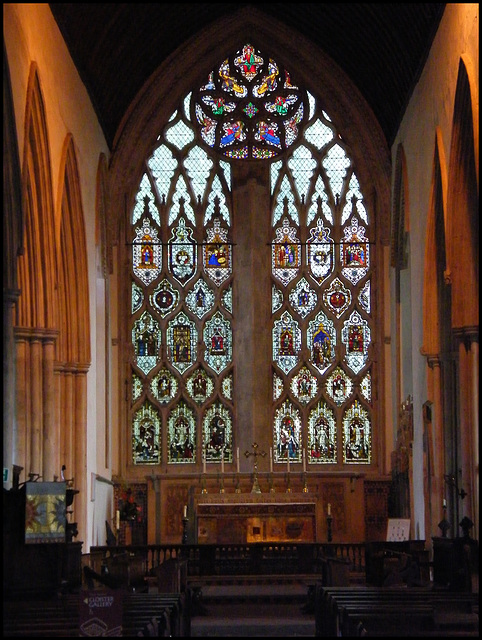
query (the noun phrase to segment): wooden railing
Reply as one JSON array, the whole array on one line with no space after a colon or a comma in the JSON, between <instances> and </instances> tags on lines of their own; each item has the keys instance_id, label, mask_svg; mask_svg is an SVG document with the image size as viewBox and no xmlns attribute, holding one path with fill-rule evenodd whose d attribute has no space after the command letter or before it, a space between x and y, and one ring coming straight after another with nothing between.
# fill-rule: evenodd
<instances>
[{"instance_id":1,"label":"wooden railing","mask_svg":"<svg viewBox=\"0 0 482 640\"><path fill-rule=\"evenodd\" d=\"M188 577L195 577L222 575L259 575L282 574L319 574L323 563L328 557L344 561L352 574L365 574L365 543L253 543L251 544L182 544L135 546L101 546L91 547L89 562L91 568L100 573L107 557L127 552L137 558L143 558L147 574L170 558L182 558L188 560Z\"/></svg>"}]
</instances>

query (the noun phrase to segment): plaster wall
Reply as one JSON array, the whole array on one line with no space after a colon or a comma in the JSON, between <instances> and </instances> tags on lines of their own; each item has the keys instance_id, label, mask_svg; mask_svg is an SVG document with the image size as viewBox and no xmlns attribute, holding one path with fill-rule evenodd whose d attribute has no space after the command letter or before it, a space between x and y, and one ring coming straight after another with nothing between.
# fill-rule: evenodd
<instances>
[{"instance_id":1,"label":"plaster wall","mask_svg":"<svg viewBox=\"0 0 482 640\"><path fill-rule=\"evenodd\" d=\"M21 164L23 160L27 87L32 63L36 63L44 105L48 138L57 242L60 235L61 198L60 169L65 138L70 133L73 137L78 168L82 207L85 227L89 278L90 326L92 363L87 376L87 479L92 472L107 471L97 466L96 446L98 422L97 418L96 393L99 372L103 372L105 352L97 353L96 331L98 322L103 323L100 330L104 331L104 312L96 307L97 300L95 226L97 172L100 153L109 157L109 150L86 89L73 63L48 5L44 3L8 3L3 5L4 42L10 73ZM93 543L90 530L83 540L85 549ZM91 496L87 496L87 502L91 517L95 506ZM101 362L98 372L96 364L98 357ZM88 493L92 490L88 483Z\"/></svg>"},{"instance_id":2,"label":"plaster wall","mask_svg":"<svg viewBox=\"0 0 482 640\"><path fill-rule=\"evenodd\" d=\"M448 3L425 66L408 105L392 148L392 165L394 171L398 144L403 145L407 163L408 195L410 226L410 288L412 301L421 301L423 297L423 281L427 218L431 191L436 129L440 129L446 163L449 163L453 113L459 63L462 55L471 61L477 82L477 104L478 100L478 47L479 5L475 3ZM415 535L424 539L423 492L423 432L422 407L427 398L426 361L420 352L423 341L423 310L421 304L412 304L411 328L412 342L411 347L414 420L414 442L413 453L415 512ZM444 202L447 196L444 192Z\"/></svg>"}]
</instances>

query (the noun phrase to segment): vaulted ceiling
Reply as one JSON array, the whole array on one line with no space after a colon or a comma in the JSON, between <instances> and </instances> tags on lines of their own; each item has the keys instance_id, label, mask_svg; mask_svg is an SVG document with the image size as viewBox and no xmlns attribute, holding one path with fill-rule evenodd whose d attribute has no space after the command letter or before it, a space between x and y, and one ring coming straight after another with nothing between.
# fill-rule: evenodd
<instances>
[{"instance_id":1,"label":"vaulted ceiling","mask_svg":"<svg viewBox=\"0 0 482 640\"><path fill-rule=\"evenodd\" d=\"M266 15L266 22L272 17L298 31L330 56L352 80L371 107L390 146L394 139L403 114L422 69L445 7L442 3L256 3L251 6ZM112 147L118 128L130 104L149 77L182 43L221 17L227 16L250 4L228 3L61 3L49 5L91 98L108 143Z\"/></svg>"}]
</instances>

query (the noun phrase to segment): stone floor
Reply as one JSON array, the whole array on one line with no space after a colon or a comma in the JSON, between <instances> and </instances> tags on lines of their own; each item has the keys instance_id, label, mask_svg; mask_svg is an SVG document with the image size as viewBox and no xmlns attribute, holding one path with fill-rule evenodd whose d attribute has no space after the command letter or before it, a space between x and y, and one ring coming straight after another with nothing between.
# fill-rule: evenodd
<instances>
[{"instance_id":1,"label":"stone floor","mask_svg":"<svg viewBox=\"0 0 482 640\"><path fill-rule=\"evenodd\" d=\"M315 637L315 623L314 614L305 612L308 599L308 586L300 584L285 584L283 585L239 585L205 586L202 590L202 611L193 616L191 622L191 636L196 637Z\"/></svg>"}]
</instances>

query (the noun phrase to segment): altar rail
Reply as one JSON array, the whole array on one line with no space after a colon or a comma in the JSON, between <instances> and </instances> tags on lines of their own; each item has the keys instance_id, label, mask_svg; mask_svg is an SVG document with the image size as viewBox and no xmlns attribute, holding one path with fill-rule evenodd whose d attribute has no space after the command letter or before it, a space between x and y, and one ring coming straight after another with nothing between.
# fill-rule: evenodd
<instances>
[{"instance_id":1,"label":"altar rail","mask_svg":"<svg viewBox=\"0 0 482 640\"><path fill-rule=\"evenodd\" d=\"M135 546L94 546L90 548L89 564L91 568L100 573L107 557L127 552L134 557L143 559L147 574L152 574L153 570L167 560L174 558L188 559L188 577L195 577L219 575L316 574L321 574L323 564L327 558L345 561L351 574L365 576L365 543L254 543L248 544L178 544Z\"/></svg>"}]
</instances>

